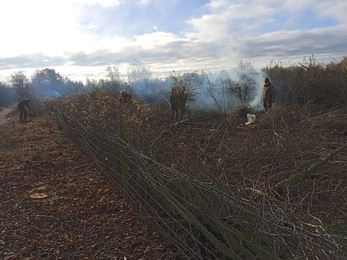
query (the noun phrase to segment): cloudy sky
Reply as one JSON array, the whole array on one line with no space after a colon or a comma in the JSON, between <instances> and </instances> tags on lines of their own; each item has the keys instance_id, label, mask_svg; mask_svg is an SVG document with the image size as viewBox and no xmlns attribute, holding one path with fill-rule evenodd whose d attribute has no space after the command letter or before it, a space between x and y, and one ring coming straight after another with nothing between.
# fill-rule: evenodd
<instances>
[{"instance_id":1,"label":"cloudy sky","mask_svg":"<svg viewBox=\"0 0 347 260\"><path fill-rule=\"evenodd\" d=\"M115 66L124 74L131 63L136 60L149 66L154 75L167 77L172 70L182 72L194 70L210 72L237 67L241 60L250 62L259 69L273 62L295 63L302 62L304 57L315 55L318 61L340 61L347 53L347 0L171 0L12 0L0 2L0 80L5 81L12 72L22 71L29 77L37 70L49 68L74 80L97 79L104 76L108 65Z\"/></svg>"}]
</instances>

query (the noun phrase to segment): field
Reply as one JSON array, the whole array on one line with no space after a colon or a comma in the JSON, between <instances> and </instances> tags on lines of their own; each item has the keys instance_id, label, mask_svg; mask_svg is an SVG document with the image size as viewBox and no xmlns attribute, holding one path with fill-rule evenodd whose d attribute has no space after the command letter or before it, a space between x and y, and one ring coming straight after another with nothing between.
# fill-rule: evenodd
<instances>
[{"instance_id":1,"label":"field","mask_svg":"<svg viewBox=\"0 0 347 260\"><path fill-rule=\"evenodd\" d=\"M256 112L256 122L246 126L248 109L241 109L226 117L202 113L188 116L181 123L174 123L149 119L154 138L147 138L144 147L156 147L151 153L158 161L178 171L188 171L194 180L199 174L206 178L202 171L210 174L211 180L216 180L241 197L251 205L263 205L275 210L273 214L297 223L313 233L330 234L343 239L338 242L346 247L347 223L347 148L347 110L339 108L322 109L313 105L301 107L277 107L268 112ZM1 210L0 214L3 236L0 253L11 259L106 259L126 257L133 259L182 259L173 246L156 230L145 221L137 218L138 214L133 205L122 198L122 192L107 179L78 149L55 125L51 118L43 116L34 118L29 123L19 124L15 118L9 118L1 128ZM324 252L307 252L308 259L324 259ZM137 142L137 137L129 136L129 141ZM292 259L284 253L281 253L283 259ZM307 243L312 238L307 236Z\"/></svg>"}]
</instances>

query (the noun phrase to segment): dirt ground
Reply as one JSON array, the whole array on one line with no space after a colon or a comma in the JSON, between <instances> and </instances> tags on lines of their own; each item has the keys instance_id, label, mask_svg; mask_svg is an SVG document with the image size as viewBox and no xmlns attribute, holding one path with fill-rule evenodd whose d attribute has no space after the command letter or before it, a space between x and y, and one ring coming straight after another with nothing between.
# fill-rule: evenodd
<instances>
[{"instance_id":1,"label":"dirt ground","mask_svg":"<svg viewBox=\"0 0 347 260\"><path fill-rule=\"evenodd\" d=\"M122 193L112 186L98 169L87 160L85 156L78 151L67 137L57 129L55 125L49 118L44 116L31 119L25 123L19 123L16 109L12 114L10 109L5 109L0 112L0 216L0 258L5 260L14 259L153 259L182 259L170 242L150 227L146 221L137 218L138 214L134 208L122 197Z\"/></svg>"},{"instance_id":2,"label":"dirt ground","mask_svg":"<svg viewBox=\"0 0 347 260\"><path fill-rule=\"evenodd\" d=\"M12 111L14 114L14 110L15 111L13 107L7 107L9 108L4 108L1 110L0 111L0 125L4 124L6 122L7 118Z\"/></svg>"},{"instance_id":3,"label":"dirt ground","mask_svg":"<svg viewBox=\"0 0 347 260\"><path fill-rule=\"evenodd\" d=\"M47 116L31 118L25 123L19 123L17 111L3 110L0 115L0 259L180 259L184 258L167 239L153 229L145 220L139 220L137 210L122 197L122 193L109 183L106 178L74 145L55 125ZM300 171L307 169L345 144L347 139L347 116L346 109L309 113L302 108L294 110L278 108L273 115L258 114L255 125L245 126L246 116L241 114L240 119L230 120L227 125L203 120L188 124L190 129L177 130L175 137L182 151L196 152L196 146L204 148L203 153L197 153L197 160L207 160L216 161L215 173L226 172L228 176L221 176L235 188L250 188L266 191L268 186L272 186ZM347 209L346 196L347 188L346 167L347 149L345 149L314 171L311 175L291 188L292 193L286 194L288 202L298 206L300 216L313 217L333 233L346 234L346 215ZM269 160L266 155L269 151L275 155L276 160Z\"/></svg>"}]
</instances>

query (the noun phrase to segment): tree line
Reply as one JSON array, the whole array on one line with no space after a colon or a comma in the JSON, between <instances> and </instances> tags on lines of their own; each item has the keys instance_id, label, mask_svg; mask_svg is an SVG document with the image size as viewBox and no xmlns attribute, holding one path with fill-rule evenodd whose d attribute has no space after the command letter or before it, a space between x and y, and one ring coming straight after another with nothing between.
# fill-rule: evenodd
<instances>
[{"instance_id":1,"label":"tree line","mask_svg":"<svg viewBox=\"0 0 347 260\"><path fill-rule=\"evenodd\" d=\"M94 89L106 89L117 94L123 89L144 102L158 102L168 97L172 88L177 88L181 97L181 111L186 110L192 103L201 108L216 108L223 112L227 112L233 107L241 105L248 105L257 101L261 102L262 79L269 77L276 89L277 105L317 103L347 105L347 56L340 62L332 62L326 65L318 63L316 57L313 55L294 65L272 62L260 71L256 71L251 62L241 61L238 68L231 73L225 70L214 74L208 74L203 71L195 71L181 74L174 71L163 79L153 78L150 67L138 61L134 60L128 68L126 77L122 76L117 68L110 65L106 67L105 79L91 80L87 78L86 82L71 80L52 69L46 68L42 70L38 70L29 78L21 71L14 72L10 77L8 83L0 82L0 106L8 106L23 98L39 99L47 97L54 97L59 98L70 94L75 95L82 95Z\"/></svg>"}]
</instances>

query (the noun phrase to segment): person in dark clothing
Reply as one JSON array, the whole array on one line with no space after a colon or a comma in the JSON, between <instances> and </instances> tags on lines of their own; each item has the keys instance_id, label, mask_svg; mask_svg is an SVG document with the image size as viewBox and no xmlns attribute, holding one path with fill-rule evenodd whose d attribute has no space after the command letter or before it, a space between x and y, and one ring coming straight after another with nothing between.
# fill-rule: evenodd
<instances>
[{"instance_id":1,"label":"person in dark clothing","mask_svg":"<svg viewBox=\"0 0 347 260\"><path fill-rule=\"evenodd\" d=\"M272 103L276 102L275 101L275 89L274 87L268 78L266 78L265 81L263 92L263 104L265 111L272 107Z\"/></svg>"},{"instance_id":2,"label":"person in dark clothing","mask_svg":"<svg viewBox=\"0 0 347 260\"><path fill-rule=\"evenodd\" d=\"M132 101L132 96L125 91L123 89L120 93L120 97L119 99L120 103L131 103Z\"/></svg>"},{"instance_id":3,"label":"person in dark clothing","mask_svg":"<svg viewBox=\"0 0 347 260\"><path fill-rule=\"evenodd\" d=\"M177 122L179 118L179 102L178 95L176 91L172 90L169 100L169 101L171 105L171 119L173 122L174 115L176 119Z\"/></svg>"},{"instance_id":4,"label":"person in dark clothing","mask_svg":"<svg viewBox=\"0 0 347 260\"><path fill-rule=\"evenodd\" d=\"M25 98L25 99L20 100L18 104L18 108L20 112L20 120L21 122L24 118L25 122L27 119L27 112L25 108L26 105L29 110L30 110L29 102L30 100L29 98Z\"/></svg>"}]
</instances>

